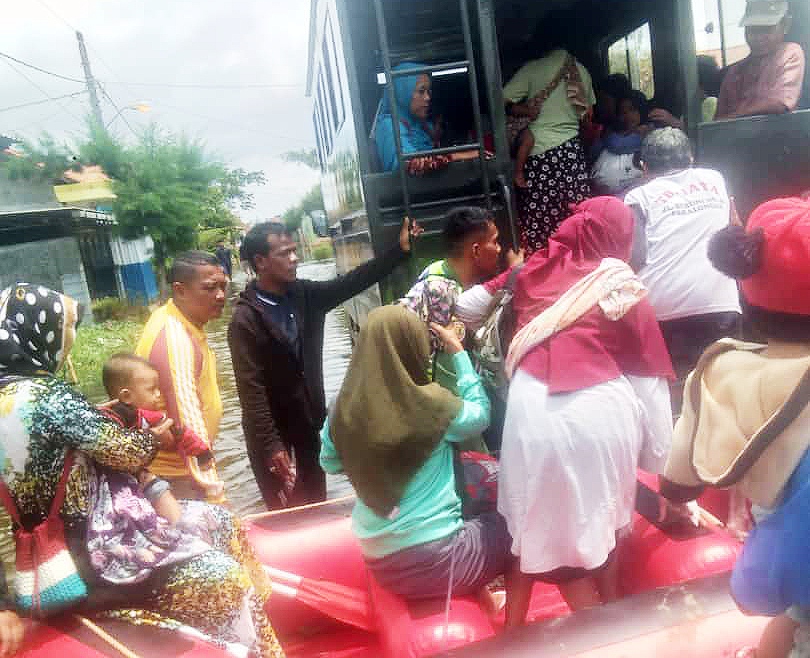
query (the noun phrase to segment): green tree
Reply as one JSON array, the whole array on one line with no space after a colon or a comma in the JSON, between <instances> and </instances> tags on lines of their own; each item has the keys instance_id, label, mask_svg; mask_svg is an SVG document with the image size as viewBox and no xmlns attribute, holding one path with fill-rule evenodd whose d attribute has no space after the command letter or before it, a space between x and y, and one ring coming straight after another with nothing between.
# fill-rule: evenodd
<instances>
[{"instance_id":1,"label":"green tree","mask_svg":"<svg viewBox=\"0 0 810 658\"><path fill-rule=\"evenodd\" d=\"M298 204L286 210L282 215L282 219L289 230L294 232L301 226L304 216L316 210L324 210L324 204L320 182L309 190L302 198Z\"/></svg>"},{"instance_id":2,"label":"green tree","mask_svg":"<svg viewBox=\"0 0 810 658\"><path fill-rule=\"evenodd\" d=\"M324 202L322 194L322 189L320 183L319 183L314 186L305 194L300 203L300 207L303 212L308 214L313 211L318 210L324 210Z\"/></svg>"},{"instance_id":3,"label":"green tree","mask_svg":"<svg viewBox=\"0 0 810 658\"><path fill-rule=\"evenodd\" d=\"M307 192L298 204L287 209L282 215L282 220L291 232L295 232L300 228L305 215L315 210L324 210L325 208L320 184L317 184ZM281 157L287 162L304 165L314 170L318 170L320 166L317 150L313 148L285 152Z\"/></svg>"},{"instance_id":4,"label":"green tree","mask_svg":"<svg viewBox=\"0 0 810 658\"><path fill-rule=\"evenodd\" d=\"M260 171L247 171L241 168L229 169L223 166L216 181L208 188L208 192L200 222L200 229L229 229L229 232L237 226L237 217L233 210L248 210L255 207L254 195L248 192L246 188L251 185L263 185L266 181L264 173Z\"/></svg>"},{"instance_id":5,"label":"green tree","mask_svg":"<svg viewBox=\"0 0 810 658\"><path fill-rule=\"evenodd\" d=\"M209 155L201 142L162 131L153 125L143 133L134 147L125 149L113 189L117 196L114 208L121 231L126 237L149 233L155 245L155 265L165 291L165 270L168 259L179 252L196 246L198 233L202 229L235 227L234 209L250 207L252 196L244 189L247 185L264 183L263 172L249 172L242 169L231 169ZM104 157L113 156L110 164L116 167L115 150L101 142Z\"/></svg>"},{"instance_id":6,"label":"green tree","mask_svg":"<svg viewBox=\"0 0 810 658\"><path fill-rule=\"evenodd\" d=\"M197 246L200 232L216 228L231 235L237 223L235 211L253 208L253 197L247 186L265 184L264 172L229 167L206 151L202 142L164 131L153 125L140 134L134 144L125 144L88 119L86 135L74 149L58 143L46 133L36 144L22 143L25 156L0 162L10 177L38 178L42 180L58 180L68 168L84 165L99 165L113 180L113 190L117 197L113 207L122 237L133 238L148 234L154 242L154 260L162 290L165 294L165 271L168 260L179 252Z\"/></svg>"},{"instance_id":7,"label":"green tree","mask_svg":"<svg viewBox=\"0 0 810 658\"><path fill-rule=\"evenodd\" d=\"M293 233L299 229L303 220L303 215L300 210L300 206L293 206L282 213L281 218L289 231Z\"/></svg>"},{"instance_id":8,"label":"green tree","mask_svg":"<svg viewBox=\"0 0 810 658\"><path fill-rule=\"evenodd\" d=\"M106 174L115 180L123 179L129 172L129 149L120 141L109 133L92 118L86 120L87 137L78 144L78 160L84 164L92 164L100 166Z\"/></svg>"},{"instance_id":9,"label":"green tree","mask_svg":"<svg viewBox=\"0 0 810 658\"><path fill-rule=\"evenodd\" d=\"M58 143L49 133L43 133L36 143L25 140L16 141L23 157L9 157L4 160L0 161L0 166L4 169L11 180L20 179L42 181L56 181L62 178L66 170L76 165L76 159L67 145Z\"/></svg>"},{"instance_id":10,"label":"green tree","mask_svg":"<svg viewBox=\"0 0 810 658\"><path fill-rule=\"evenodd\" d=\"M302 164L312 169L316 170L320 168L320 163L316 149L312 148L313 149L303 149L285 152L281 157L287 162L298 164Z\"/></svg>"}]
</instances>

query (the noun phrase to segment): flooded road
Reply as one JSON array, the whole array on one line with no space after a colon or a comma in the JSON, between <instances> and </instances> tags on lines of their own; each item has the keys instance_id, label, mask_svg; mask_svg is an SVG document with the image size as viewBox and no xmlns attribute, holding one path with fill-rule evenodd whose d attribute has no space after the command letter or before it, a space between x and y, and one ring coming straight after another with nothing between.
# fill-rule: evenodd
<instances>
[{"instance_id":1,"label":"flooded road","mask_svg":"<svg viewBox=\"0 0 810 658\"><path fill-rule=\"evenodd\" d=\"M210 344L216 355L221 395L223 403L223 416L215 452L219 472L225 483L228 498L234 511L240 514L264 511L264 506L246 454L241 424L241 412L227 342L227 328L235 299L244 286L244 279L232 284L231 299L222 318L206 326ZM343 380L351 353L351 344L342 307L327 314L324 337L324 381L327 403L336 395ZM335 276L335 262L303 263L298 269L299 278L319 280L329 279ZM344 476L327 476L328 497L332 498L350 493L351 488Z\"/></svg>"}]
</instances>

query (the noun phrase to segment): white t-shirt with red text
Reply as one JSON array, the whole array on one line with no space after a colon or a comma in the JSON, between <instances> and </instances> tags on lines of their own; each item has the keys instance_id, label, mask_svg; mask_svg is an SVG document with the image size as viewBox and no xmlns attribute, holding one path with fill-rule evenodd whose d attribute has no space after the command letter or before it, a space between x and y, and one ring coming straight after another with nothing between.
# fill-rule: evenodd
<instances>
[{"instance_id":1,"label":"white t-shirt with red text","mask_svg":"<svg viewBox=\"0 0 810 658\"><path fill-rule=\"evenodd\" d=\"M625 198L625 204L638 208L646 220L647 258L639 277L648 289L650 301L655 309L658 321L663 321L703 314L725 312L741 312L736 282L714 268L709 260L707 251L710 238L729 223L730 203L723 177L718 171L702 168L690 168L676 173L660 176L628 193Z\"/></svg>"}]
</instances>

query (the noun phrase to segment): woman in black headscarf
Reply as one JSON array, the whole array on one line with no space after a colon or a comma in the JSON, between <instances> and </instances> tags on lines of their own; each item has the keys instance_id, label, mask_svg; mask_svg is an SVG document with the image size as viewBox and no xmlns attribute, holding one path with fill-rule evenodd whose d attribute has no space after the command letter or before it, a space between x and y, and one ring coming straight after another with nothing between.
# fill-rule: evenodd
<instances>
[{"instance_id":1,"label":"woman in black headscarf","mask_svg":"<svg viewBox=\"0 0 810 658\"><path fill-rule=\"evenodd\" d=\"M48 518L64 470L67 475L64 500L57 513L63 522L67 551L63 551L58 575L59 594L50 593L41 579L16 578L16 598L11 600L4 582L0 588L0 602L5 610L23 609L42 615L64 609L100 612L134 621L158 622L169 627L193 626L217 640L244 643L263 657L284 655L262 608L269 593L261 567L255 560L236 520L227 511L196 501L192 509L196 523L193 537L180 522L175 529L156 516L149 500L149 491L126 485L127 475L136 475L150 463L163 439L151 431L128 430L109 419L55 375L73 345L80 313L78 304L70 297L41 286L18 282L0 293L0 487L9 495L4 505L16 509L21 524L28 532ZM44 560L34 552L33 570ZM39 572L55 579L51 572Z\"/></svg>"}]
</instances>

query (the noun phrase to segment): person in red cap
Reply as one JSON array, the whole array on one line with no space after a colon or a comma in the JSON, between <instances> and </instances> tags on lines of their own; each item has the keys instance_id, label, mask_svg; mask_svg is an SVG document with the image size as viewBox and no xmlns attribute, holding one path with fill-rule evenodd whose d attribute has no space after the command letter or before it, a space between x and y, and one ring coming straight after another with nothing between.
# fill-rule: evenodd
<instances>
[{"instance_id":1,"label":"person in red cap","mask_svg":"<svg viewBox=\"0 0 810 658\"><path fill-rule=\"evenodd\" d=\"M748 0L741 24L745 29L745 37L750 49L750 55L730 68L720 88L716 118L723 119L790 112L796 109L801 96L805 65L805 56L800 44L784 41L791 24L788 1Z\"/></svg>"},{"instance_id":2,"label":"person in red cap","mask_svg":"<svg viewBox=\"0 0 810 658\"><path fill-rule=\"evenodd\" d=\"M810 649L810 560L806 559L810 538L810 314L810 201L800 198L784 198L764 203L753 212L746 227L731 225L715 235L709 245L709 256L716 268L741 281L743 313L763 342L752 344L724 337L705 351L686 384L682 414L675 427L671 451L661 481L661 493L672 501L683 502L698 497L705 486L731 488L751 500L756 525L749 534L731 576L731 590L738 605L747 612L775 617L764 633L758 649L737 654L762 658L807 656Z\"/></svg>"}]
</instances>

